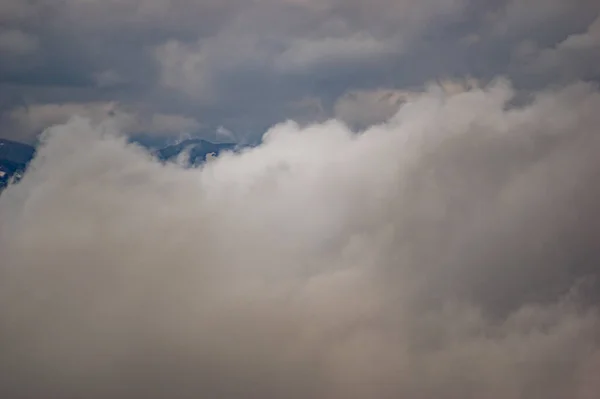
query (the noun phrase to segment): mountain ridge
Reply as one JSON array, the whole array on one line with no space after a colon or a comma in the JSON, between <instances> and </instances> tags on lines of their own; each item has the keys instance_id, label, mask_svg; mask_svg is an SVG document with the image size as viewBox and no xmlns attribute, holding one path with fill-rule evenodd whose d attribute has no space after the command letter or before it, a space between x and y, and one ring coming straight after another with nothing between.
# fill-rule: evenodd
<instances>
[{"instance_id":1,"label":"mountain ridge","mask_svg":"<svg viewBox=\"0 0 600 399\"><path fill-rule=\"evenodd\" d=\"M159 160L163 162L168 162L176 160L182 155L186 155L187 166L196 166L201 164L205 161L209 154L217 155L223 151L234 150L239 146L234 143L214 143L201 138L191 138L154 150L142 144L138 143L149 150ZM0 138L0 191L4 189L13 179L17 180L21 178L27 167L31 161L35 156L36 150L34 146L11 140Z\"/></svg>"},{"instance_id":2,"label":"mountain ridge","mask_svg":"<svg viewBox=\"0 0 600 399\"><path fill-rule=\"evenodd\" d=\"M30 161L32 160L35 155L35 147L22 143L6 139L0 138L0 191L7 186L13 178L18 180L21 177Z\"/></svg>"}]
</instances>

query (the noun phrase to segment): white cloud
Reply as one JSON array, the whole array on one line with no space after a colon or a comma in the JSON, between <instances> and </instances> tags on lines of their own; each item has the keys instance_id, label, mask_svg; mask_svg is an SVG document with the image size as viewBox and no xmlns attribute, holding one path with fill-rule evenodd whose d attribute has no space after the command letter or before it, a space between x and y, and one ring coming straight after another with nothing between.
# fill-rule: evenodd
<instances>
[{"instance_id":1,"label":"white cloud","mask_svg":"<svg viewBox=\"0 0 600 399\"><path fill-rule=\"evenodd\" d=\"M545 91L523 108L506 107L515 94L508 83L501 81L489 87L461 90L435 85L410 99L390 121L355 136L336 120L301 128L290 122L270 128L262 145L237 155L221 155L199 170L160 164L140 149L109 133L112 128L77 119L47 131L37 157L22 181L0 195L0 332L1 359L0 390L2 397L154 398L193 397L327 398L331 399L416 397L426 399L473 397L512 399L534 396L552 399L592 399L597 385L600 321L597 312L597 282L586 292L586 275L598 276L598 192L600 92L582 83L559 91Z\"/></svg>"}]
</instances>

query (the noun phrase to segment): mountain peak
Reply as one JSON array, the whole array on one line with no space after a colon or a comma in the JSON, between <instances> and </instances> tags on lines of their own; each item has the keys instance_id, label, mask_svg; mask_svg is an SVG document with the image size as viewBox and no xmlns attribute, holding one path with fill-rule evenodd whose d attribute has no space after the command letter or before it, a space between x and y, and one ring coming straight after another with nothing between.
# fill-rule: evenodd
<instances>
[{"instance_id":1,"label":"mountain peak","mask_svg":"<svg viewBox=\"0 0 600 399\"><path fill-rule=\"evenodd\" d=\"M162 161L169 161L174 159L186 151L189 156L189 165L196 165L204 162L209 154L214 154L218 155L220 152L235 149L237 145L234 143L213 143L203 139L197 138L193 139L187 139L176 144L165 147L159 150L154 154Z\"/></svg>"}]
</instances>

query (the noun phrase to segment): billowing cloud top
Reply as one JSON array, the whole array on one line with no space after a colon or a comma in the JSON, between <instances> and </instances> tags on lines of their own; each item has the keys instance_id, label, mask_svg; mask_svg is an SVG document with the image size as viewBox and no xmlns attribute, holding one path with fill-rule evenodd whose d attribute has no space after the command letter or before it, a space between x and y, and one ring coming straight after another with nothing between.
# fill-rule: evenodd
<instances>
[{"instance_id":1,"label":"billowing cloud top","mask_svg":"<svg viewBox=\"0 0 600 399\"><path fill-rule=\"evenodd\" d=\"M0 347L0 394L3 398L42 397L103 398L424 398L520 398L591 399L597 396L600 365L598 286L600 190L596 179L600 164L600 94L594 86L582 83L539 93L522 105L515 105L515 91L506 80L486 86L430 85L425 93L411 95L388 121L357 134L335 120L302 128L291 121L268 130L261 145L238 153L223 153L195 170L158 162L142 148L130 144L111 123L77 118L46 131L35 160L21 182L8 188L0 197Z\"/></svg>"}]
</instances>

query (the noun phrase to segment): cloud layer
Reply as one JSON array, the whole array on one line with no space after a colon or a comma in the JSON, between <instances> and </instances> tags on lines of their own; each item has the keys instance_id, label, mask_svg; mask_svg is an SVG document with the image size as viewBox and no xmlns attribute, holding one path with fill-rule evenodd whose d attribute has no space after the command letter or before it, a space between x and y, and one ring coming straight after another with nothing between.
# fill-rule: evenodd
<instances>
[{"instance_id":1,"label":"cloud layer","mask_svg":"<svg viewBox=\"0 0 600 399\"><path fill-rule=\"evenodd\" d=\"M357 135L335 120L302 128L291 122L274 126L265 135L263 144L238 154L223 154L197 170L159 163L143 150L128 143L113 125L77 118L46 131L36 159L20 183L8 188L0 198L0 348L0 393L1 397L152 398L484 398L594 399L599 389L600 356L597 276L600 190L597 183L600 115L600 92L592 85L580 83L557 90L539 92L523 103L506 80L483 86L430 85L424 93L411 95L392 118Z\"/></svg>"},{"instance_id":2,"label":"cloud layer","mask_svg":"<svg viewBox=\"0 0 600 399\"><path fill-rule=\"evenodd\" d=\"M203 0L37 1L5 0L0 8L0 136L32 142L42 129L31 131L27 125L12 124L11 114L23 108L54 107L88 108L89 104L114 103L127 109L144 110L143 127L152 123L153 113L203 122L191 133L210 138L221 125L250 143L256 141L268 126L289 119L314 121L337 116L338 104L354 93L377 93L422 88L428 81L468 77L487 82L500 75L510 77L518 90L537 90L550 84L598 80L597 37L600 3L595 0L375 0L368 2L352 0ZM362 109L359 123L381 121L381 108L375 107L372 114ZM316 108L300 108L295 105L309 100L321 105ZM180 132L176 129L164 131L176 137Z\"/></svg>"}]
</instances>

